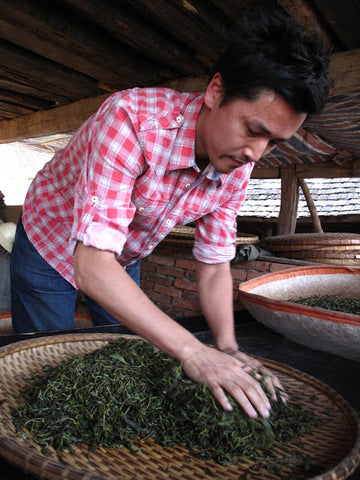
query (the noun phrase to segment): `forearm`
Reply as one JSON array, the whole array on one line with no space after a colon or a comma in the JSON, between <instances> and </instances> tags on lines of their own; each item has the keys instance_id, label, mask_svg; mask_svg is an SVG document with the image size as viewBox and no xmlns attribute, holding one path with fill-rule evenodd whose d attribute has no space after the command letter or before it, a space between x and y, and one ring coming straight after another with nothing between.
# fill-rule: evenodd
<instances>
[{"instance_id":1,"label":"forearm","mask_svg":"<svg viewBox=\"0 0 360 480\"><path fill-rule=\"evenodd\" d=\"M214 265L198 262L197 271L197 280L199 296L202 311L208 323L216 342L217 348L223 351L231 352L236 351L238 347L235 336L234 325L233 302L233 282L229 263L217 264Z\"/></svg>"},{"instance_id":2,"label":"forearm","mask_svg":"<svg viewBox=\"0 0 360 480\"><path fill-rule=\"evenodd\" d=\"M189 332L159 309L141 290L116 260L113 253L101 251L91 247L86 247L79 242L74 255L75 280L79 288L97 302L123 324L134 332L150 342L164 352L180 361L190 356L196 351L202 349L202 344Z\"/></svg>"},{"instance_id":3,"label":"forearm","mask_svg":"<svg viewBox=\"0 0 360 480\"><path fill-rule=\"evenodd\" d=\"M190 333L154 305L118 263L113 253L105 251L101 251L91 247L85 247L82 243L78 243L74 255L74 262L75 280L78 287L101 305L116 318L134 332L167 354L180 361L186 374L195 381L209 385L213 394L224 408L230 410L231 406L224 392L227 391L242 406L249 416L254 417L259 413L264 416L268 416L270 405L264 392L258 383L244 371L242 367L244 363L231 356L203 344Z\"/></svg>"}]
</instances>

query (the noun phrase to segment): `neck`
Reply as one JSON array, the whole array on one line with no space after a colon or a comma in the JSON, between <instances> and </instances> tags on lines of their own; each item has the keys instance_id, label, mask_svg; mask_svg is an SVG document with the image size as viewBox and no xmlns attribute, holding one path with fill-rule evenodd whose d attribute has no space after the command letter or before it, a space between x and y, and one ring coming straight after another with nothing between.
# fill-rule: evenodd
<instances>
[{"instance_id":1,"label":"neck","mask_svg":"<svg viewBox=\"0 0 360 480\"><path fill-rule=\"evenodd\" d=\"M199 157L201 158L196 158L196 163L199 168L202 173L208 165L209 163L209 159L204 157Z\"/></svg>"}]
</instances>

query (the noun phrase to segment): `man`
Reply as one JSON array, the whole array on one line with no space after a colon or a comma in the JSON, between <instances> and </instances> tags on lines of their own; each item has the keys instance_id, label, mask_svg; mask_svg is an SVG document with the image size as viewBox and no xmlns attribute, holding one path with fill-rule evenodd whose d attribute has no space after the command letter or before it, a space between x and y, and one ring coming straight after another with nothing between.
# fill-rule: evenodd
<instances>
[{"instance_id":1,"label":"man","mask_svg":"<svg viewBox=\"0 0 360 480\"><path fill-rule=\"evenodd\" d=\"M36 177L27 196L13 251L12 268L12 313L14 330L19 332L72 327L76 287L88 295L94 323L120 322L183 364L184 372L195 381L207 383L224 409L231 410L225 391L239 403L250 417L269 416L270 405L264 391L250 373L253 368L261 368L260 364L239 351L234 333L230 262L235 256L236 217L242 203L254 163L274 148L277 143L291 137L310 114L319 112L323 106L328 88L327 61L318 48L285 15L269 14L246 20L237 37L219 62L204 94L180 93L167 89L134 89L113 94L79 130L66 148L55 156ZM197 227L193 253L198 262L197 281L201 307L216 341L216 349L203 345L190 333L156 307L141 290L126 270L133 267L139 259L149 254L176 224L195 222ZM280 381L269 373L267 383L273 396Z\"/></svg>"}]
</instances>

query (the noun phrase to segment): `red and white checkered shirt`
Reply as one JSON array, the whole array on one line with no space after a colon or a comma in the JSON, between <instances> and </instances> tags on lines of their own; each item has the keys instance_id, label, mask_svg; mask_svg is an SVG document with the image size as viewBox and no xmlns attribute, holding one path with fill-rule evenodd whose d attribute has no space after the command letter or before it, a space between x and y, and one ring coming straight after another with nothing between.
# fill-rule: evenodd
<instances>
[{"instance_id":1,"label":"red and white checkered shirt","mask_svg":"<svg viewBox=\"0 0 360 480\"><path fill-rule=\"evenodd\" d=\"M236 216L245 198L246 189L253 165L247 164L230 174L220 174L210 165L201 173L195 162L195 135L197 118L203 103L203 95L196 93L181 93L168 89L135 89L116 93L107 99L97 112L80 128L66 147L54 156L37 175L31 185L24 204L23 223L29 239L45 260L75 286L73 275L73 252L77 241L99 249L113 251L123 266L150 254L156 245L177 225L197 221L196 236L193 251L195 258L206 263L219 263L231 260L235 256L236 236Z\"/></svg>"}]
</instances>

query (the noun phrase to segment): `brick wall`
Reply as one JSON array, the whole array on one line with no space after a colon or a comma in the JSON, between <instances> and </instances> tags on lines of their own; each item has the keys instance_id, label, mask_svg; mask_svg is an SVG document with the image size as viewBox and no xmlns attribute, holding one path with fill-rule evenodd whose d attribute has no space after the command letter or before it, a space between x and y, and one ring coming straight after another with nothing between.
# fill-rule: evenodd
<instances>
[{"instance_id":1,"label":"brick wall","mask_svg":"<svg viewBox=\"0 0 360 480\"><path fill-rule=\"evenodd\" d=\"M201 315L198 299L195 278L196 261L192 255L192 245L179 246L179 244L173 245L162 243L149 256L142 260L141 269L141 287L157 306L173 318L178 318L197 315ZM243 309L239 299L238 288L240 283L266 273L287 269L291 265L287 265L255 260L243 263L236 263L232 268L234 299L234 311L238 311Z\"/></svg>"}]
</instances>

